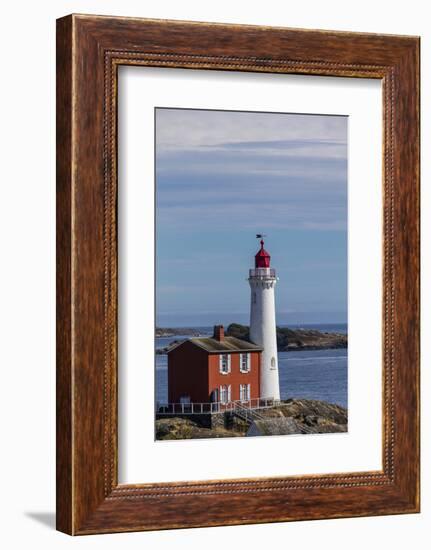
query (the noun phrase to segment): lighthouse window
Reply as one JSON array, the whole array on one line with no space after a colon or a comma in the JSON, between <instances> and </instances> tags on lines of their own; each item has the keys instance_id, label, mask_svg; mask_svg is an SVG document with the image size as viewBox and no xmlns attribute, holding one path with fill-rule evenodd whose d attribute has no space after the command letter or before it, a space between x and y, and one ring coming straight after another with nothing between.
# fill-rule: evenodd
<instances>
[{"instance_id":1,"label":"lighthouse window","mask_svg":"<svg viewBox=\"0 0 431 550\"><path fill-rule=\"evenodd\" d=\"M248 353L243 353L245 354L240 354L240 371L243 372L249 372L250 370L250 354Z\"/></svg>"},{"instance_id":2,"label":"lighthouse window","mask_svg":"<svg viewBox=\"0 0 431 550\"><path fill-rule=\"evenodd\" d=\"M271 369L276 369L276 362L275 357L272 357L271 360Z\"/></svg>"},{"instance_id":3,"label":"lighthouse window","mask_svg":"<svg viewBox=\"0 0 431 550\"><path fill-rule=\"evenodd\" d=\"M230 371L230 355L228 354L221 354L219 357L219 367L220 373L225 374L229 373Z\"/></svg>"},{"instance_id":4,"label":"lighthouse window","mask_svg":"<svg viewBox=\"0 0 431 550\"><path fill-rule=\"evenodd\" d=\"M253 298L252 298L254 305L256 302L256 292L253 292Z\"/></svg>"}]
</instances>

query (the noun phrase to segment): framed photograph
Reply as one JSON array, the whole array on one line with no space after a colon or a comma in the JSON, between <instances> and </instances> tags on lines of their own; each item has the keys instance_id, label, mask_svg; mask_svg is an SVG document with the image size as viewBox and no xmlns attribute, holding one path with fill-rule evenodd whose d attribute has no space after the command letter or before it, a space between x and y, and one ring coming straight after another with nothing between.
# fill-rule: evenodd
<instances>
[{"instance_id":1,"label":"framed photograph","mask_svg":"<svg viewBox=\"0 0 431 550\"><path fill-rule=\"evenodd\" d=\"M57 528L70 535L419 512L419 37L77 15L71 15L57 20Z\"/></svg>"},{"instance_id":2,"label":"framed photograph","mask_svg":"<svg viewBox=\"0 0 431 550\"><path fill-rule=\"evenodd\" d=\"M165 108L155 108L156 151L156 375L156 440L163 440L347 432L347 116L243 111ZM129 322L122 336L130 351ZM229 100L234 100L230 82L225 81ZM265 239L272 244L271 255L266 248ZM305 402L288 398L301 395ZM268 233L252 233L257 227ZM128 210L131 231L134 223Z\"/></svg>"}]
</instances>

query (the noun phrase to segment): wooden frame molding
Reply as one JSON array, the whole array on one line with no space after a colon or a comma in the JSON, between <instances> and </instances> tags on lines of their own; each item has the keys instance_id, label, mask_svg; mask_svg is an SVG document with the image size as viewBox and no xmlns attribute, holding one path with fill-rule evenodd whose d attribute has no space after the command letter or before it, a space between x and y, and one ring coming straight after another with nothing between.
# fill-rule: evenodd
<instances>
[{"instance_id":1,"label":"wooden frame molding","mask_svg":"<svg viewBox=\"0 0 431 550\"><path fill-rule=\"evenodd\" d=\"M419 38L411 37L188 22L73 15L57 20L57 529L70 534L80 534L251 523L419 512ZM303 74L382 79L383 85L384 121L383 195L384 199L383 323L383 471L197 482L118 485L117 473L117 66L132 65L272 73Z\"/></svg>"}]
</instances>

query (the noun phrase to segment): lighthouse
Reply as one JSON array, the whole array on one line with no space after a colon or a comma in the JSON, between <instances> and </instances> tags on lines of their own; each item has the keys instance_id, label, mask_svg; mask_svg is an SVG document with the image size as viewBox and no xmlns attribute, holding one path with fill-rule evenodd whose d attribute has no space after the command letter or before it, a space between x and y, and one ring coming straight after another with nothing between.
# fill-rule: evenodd
<instances>
[{"instance_id":1,"label":"lighthouse","mask_svg":"<svg viewBox=\"0 0 431 550\"><path fill-rule=\"evenodd\" d=\"M275 308L275 287L277 280L275 269L270 267L270 255L264 248L263 236L257 235L261 238L260 249L255 256L255 267L249 270L249 282L251 290L250 329L250 340L255 344L263 348L260 372L260 394L261 398L280 400L280 395L277 350Z\"/></svg>"}]
</instances>

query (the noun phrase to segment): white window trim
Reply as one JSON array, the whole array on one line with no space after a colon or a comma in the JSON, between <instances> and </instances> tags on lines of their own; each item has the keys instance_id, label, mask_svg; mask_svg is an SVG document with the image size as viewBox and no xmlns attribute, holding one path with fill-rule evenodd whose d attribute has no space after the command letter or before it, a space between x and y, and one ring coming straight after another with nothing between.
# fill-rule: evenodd
<instances>
[{"instance_id":1,"label":"white window trim","mask_svg":"<svg viewBox=\"0 0 431 550\"><path fill-rule=\"evenodd\" d=\"M249 373L251 370L251 354L249 353L243 354L245 353L241 353L240 356L240 372L245 373ZM242 361L242 359L245 354L246 356L246 362L247 360L246 366L247 364L246 368L243 368Z\"/></svg>"},{"instance_id":2,"label":"white window trim","mask_svg":"<svg viewBox=\"0 0 431 550\"><path fill-rule=\"evenodd\" d=\"M248 384L240 384L240 401L244 402L249 401L250 401L250 383L246 383Z\"/></svg>"},{"instance_id":3,"label":"white window trim","mask_svg":"<svg viewBox=\"0 0 431 550\"><path fill-rule=\"evenodd\" d=\"M220 403L224 403L225 395L224 389L225 387L224 385L220 385L219 390L219 401Z\"/></svg>"},{"instance_id":4,"label":"white window trim","mask_svg":"<svg viewBox=\"0 0 431 550\"><path fill-rule=\"evenodd\" d=\"M219 395L220 403L227 403L231 401L231 386L230 384L228 385L220 385L219 390Z\"/></svg>"},{"instance_id":5,"label":"white window trim","mask_svg":"<svg viewBox=\"0 0 431 550\"><path fill-rule=\"evenodd\" d=\"M231 354L220 354L219 357L219 372L224 375L226 375L230 373L231 371ZM224 370L223 363L223 357L227 356L227 370Z\"/></svg>"}]
</instances>

